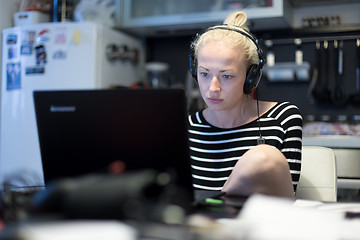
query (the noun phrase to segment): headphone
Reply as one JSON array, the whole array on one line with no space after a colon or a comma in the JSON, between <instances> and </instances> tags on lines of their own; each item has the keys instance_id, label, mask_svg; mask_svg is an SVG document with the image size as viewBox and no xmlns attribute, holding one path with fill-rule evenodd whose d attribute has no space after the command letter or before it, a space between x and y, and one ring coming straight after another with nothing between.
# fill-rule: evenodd
<instances>
[{"instance_id":1,"label":"headphone","mask_svg":"<svg viewBox=\"0 0 360 240\"><path fill-rule=\"evenodd\" d=\"M239 33L245 36L253 42L257 48L257 52L259 60L259 64L252 64L247 71L246 78L244 84L244 93L248 95L249 94L253 93L257 86L261 78L262 70L265 61L264 58L263 53L257 42L257 39L249 32L244 29L240 30L235 28L231 28L226 25L218 25L220 26L215 26L207 29L204 33L212 30L221 29L234 31ZM201 35L197 34L194 40L190 45L190 52L189 56L190 70L192 76L197 82L197 60L195 56L195 47L196 43Z\"/></svg>"}]
</instances>

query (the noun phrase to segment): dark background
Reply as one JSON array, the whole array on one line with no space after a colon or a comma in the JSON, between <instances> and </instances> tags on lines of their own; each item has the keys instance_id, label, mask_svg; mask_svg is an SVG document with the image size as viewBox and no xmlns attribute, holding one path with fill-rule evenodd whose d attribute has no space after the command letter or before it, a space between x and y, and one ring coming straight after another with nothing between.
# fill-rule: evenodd
<instances>
[{"instance_id":1,"label":"dark background","mask_svg":"<svg viewBox=\"0 0 360 240\"><path fill-rule=\"evenodd\" d=\"M273 51L276 57L276 62L294 62L296 47L292 40L300 37L303 41L302 48L304 61L310 63L311 67L310 74L311 79L315 65L316 67L316 41L322 42L327 39L332 46L334 40L344 40L343 54L344 58L343 71L343 80L347 91L349 95L356 93L356 68L357 64L356 51L356 38L360 38L359 32L360 28L358 25L349 29L344 28L340 29L307 29L299 31L287 30L268 32L255 32L261 46L265 55L267 50L264 45L265 40L270 39L274 41ZM310 83L310 79L307 81L295 81L271 82L263 75L258 88L258 95L260 100L279 101L290 101L298 106L305 120L307 119L307 115L313 115L316 120L321 120L323 115L329 115L331 121L336 122L338 115L346 115L349 121L356 115L360 115L360 106L349 101L344 104L338 105L331 103L318 101L308 94L308 90ZM157 37L149 37L145 39L147 51L147 62L154 61L165 62L170 65L170 80L171 84L185 84L185 80L188 72L188 61L189 45L197 31L192 32L184 35L177 35ZM325 66L327 70L330 67Z\"/></svg>"}]
</instances>

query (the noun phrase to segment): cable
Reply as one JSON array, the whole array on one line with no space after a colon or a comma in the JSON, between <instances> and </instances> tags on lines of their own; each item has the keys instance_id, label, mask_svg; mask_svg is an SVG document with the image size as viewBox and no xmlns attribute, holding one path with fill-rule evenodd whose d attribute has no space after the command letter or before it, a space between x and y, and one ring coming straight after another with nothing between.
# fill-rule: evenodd
<instances>
[{"instance_id":1,"label":"cable","mask_svg":"<svg viewBox=\"0 0 360 240\"><path fill-rule=\"evenodd\" d=\"M259 138L257 140L257 145L264 144L265 144L265 138L262 137L261 130L260 118L259 109L259 102L257 97L256 96L257 108L257 114L258 118L257 119L259 131Z\"/></svg>"}]
</instances>

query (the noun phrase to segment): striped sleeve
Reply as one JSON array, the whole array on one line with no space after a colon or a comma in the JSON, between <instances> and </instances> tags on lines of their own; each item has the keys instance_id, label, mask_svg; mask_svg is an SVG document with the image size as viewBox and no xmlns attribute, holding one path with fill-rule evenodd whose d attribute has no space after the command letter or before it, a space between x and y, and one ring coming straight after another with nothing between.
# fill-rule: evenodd
<instances>
[{"instance_id":1,"label":"striped sleeve","mask_svg":"<svg viewBox=\"0 0 360 240\"><path fill-rule=\"evenodd\" d=\"M289 164L291 174L294 188L295 192L299 181L300 176L301 162L302 133L302 117L298 108L294 105L287 102L279 104L266 116L276 118L284 131L283 142L279 148L286 158Z\"/></svg>"}]
</instances>

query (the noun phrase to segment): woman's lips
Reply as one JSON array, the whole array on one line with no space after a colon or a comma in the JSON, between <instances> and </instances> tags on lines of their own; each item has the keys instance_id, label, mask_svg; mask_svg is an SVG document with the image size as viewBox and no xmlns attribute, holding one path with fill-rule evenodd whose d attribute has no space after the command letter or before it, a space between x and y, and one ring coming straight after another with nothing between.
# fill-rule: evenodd
<instances>
[{"instance_id":1,"label":"woman's lips","mask_svg":"<svg viewBox=\"0 0 360 240\"><path fill-rule=\"evenodd\" d=\"M208 98L208 101L213 104L219 104L219 103L223 102L223 99L215 98Z\"/></svg>"}]
</instances>

